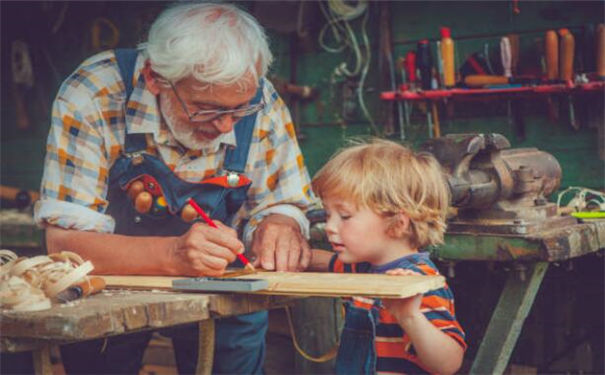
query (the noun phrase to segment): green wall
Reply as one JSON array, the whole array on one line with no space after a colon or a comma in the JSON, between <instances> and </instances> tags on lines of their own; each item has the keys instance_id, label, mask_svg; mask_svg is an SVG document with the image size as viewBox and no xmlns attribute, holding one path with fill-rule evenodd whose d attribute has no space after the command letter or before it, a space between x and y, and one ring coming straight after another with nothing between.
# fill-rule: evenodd
<instances>
[{"instance_id":1,"label":"green wall","mask_svg":"<svg viewBox=\"0 0 605 375\"><path fill-rule=\"evenodd\" d=\"M520 54L518 70L522 74L540 74L544 30L568 27L576 37L576 67L595 65L593 61L585 61L582 54L585 31L603 21L603 2L558 1L554 2L519 2L521 13L513 16L511 1L463 1L431 2L393 2L389 4L391 17L394 58L403 57L408 50L415 50L417 40L429 38L435 57L435 41L439 40L439 26L450 26L455 43L457 67L473 53L483 51L486 42L493 68L498 71L500 37L510 33L518 33L520 40ZM603 160L599 160L598 127L603 125L603 93L575 98L575 111L580 123L580 130L575 130L569 125L567 97L561 96L551 98L561 112L557 121L549 120L546 115L548 110L545 97L524 100L516 105L524 108L525 137L519 137L508 119L506 101L479 101L472 103L451 103L447 106L453 115L447 119L445 104L439 104L442 133L497 132L506 136L514 147L535 147L553 154L561 163L563 170L562 186L579 185L603 189L605 184ZM316 45L313 51L298 52L296 77L298 83L314 85L321 89L320 102L303 105L299 127L310 136L301 143L312 172L326 160L325 155L330 154L340 142L343 134L369 132L367 122L360 115L344 124L336 124L342 103L334 103L334 93L339 87L330 86L329 77L335 66L343 61L351 61L347 54L333 54L323 51ZM386 104L377 99L380 87L377 81L378 43L378 3L370 3L369 34L373 49L372 64L367 85L366 99L378 123L385 123L378 114ZM417 146L427 138L426 118L422 109L415 105L411 127L406 130L406 142ZM351 23L359 32L360 20ZM587 115L597 120L586 121ZM398 134L392 134L392 138L398 139ZM279 55L286 61L288 56ZM331 106L333 111L325 110ZM401 78L397 75L398 84Z\"/></svg>"},{"instance_id":2,"label":"green wall","mask_svg":"<svg viewBox=\"0 0 605 375\"><path fill-rule=\"evenodd\" d=\"M90 40L92 21L98 17L105 17L113 22L120 31L119 47L133 46L143 39L149 24L166 2L141 2L2 2L2 109L1 113L0 178L2 184L37 190L40 181L51 102L62 79L73 70L82 59L94 53ZM395 58L402 56L421 39L438 40L440 26L450 26L456 45L456 58L458 65L474 52L482 51L486 42L493 61L497 60L499 39L504 34L517 32L520 36L521 53L519 71L533 74L540 66L542 36L545 29L569 27L576 37L579 47L586 27L603 22L604 2L556 1L519 1L520 14L512 15L512 1L406 2L389 2ZM342 83L332 84L330 78L335 66L344 61L351 61L350 53L332 54L321 50L317 42L317 35L325 20L318 10L316 2L305 3L306 12L302 24L309 31L306 37L298 38L267 22L271 44L276 58L272 73L287 80L295 76L298 84L312 85L320 90L318 100L299 103L297 111L288 97L300 131L304 136L301 146L311 173L315 172L349 136L372 134L354 98L343 99ZM558 121L548 120L545 99L526 100L516 106L524 106L525 138L519 137L507 117L506 101L439 104L442 133L483 132L498 132L504 134L515 147L535 147L553 153L563 167L563 186L579 185L597 188L604 188L604 164L599 158L597 126L603 126L602 117L596 122L581 121L580 130L572 130L565 111L568 107L565 97L553 97L562 110ZM25 40L29 44L34 64L35 86L23 91L31 123L29 130L18 129L16 125L10 67L10 43L16 38ZM381 89L378 79L379 6L384 3L371 2L369 8L368 34L372 51L372 60L364 92L367 103L377 124L385 124L383 113L392 107L378 99ZM414 146L425 140L427 131L423 109L416 105L405 141ZM576 113L582 121L586 114L603 116L603 96L576 98ZM256 13L262 23L264 10L255 2L238 3ZM290 12L282 15L285 24L297 22L297 2ZM56 32L51 31L65 5L65 19ZM350 22L359 37L361 19ZM577 53L576 66L587 64ZM349 108L349 113L343 121L343 108ZM398 140L398 133L386 135Z\"/></svg>"}]
</instances>

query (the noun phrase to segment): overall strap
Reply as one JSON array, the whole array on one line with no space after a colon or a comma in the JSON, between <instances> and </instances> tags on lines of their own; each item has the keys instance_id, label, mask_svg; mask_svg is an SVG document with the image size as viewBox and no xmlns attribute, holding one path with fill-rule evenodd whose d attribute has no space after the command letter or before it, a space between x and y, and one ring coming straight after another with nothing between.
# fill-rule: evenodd
<instances>
[{"instance_id":1,"label":"overall strap","mask_svg":"<svg viewBox=\"0 0 605 375\"><path fill-rule=\"evenodd\" d=\"M237 147L232 147L227 150L223 168L228 171L232 171L240 173L244 173L254 129L256 123L256 119L259 114L258 112L241 119L235 126L235 134ZM261 80L256 94L250 103L252 105L259 103L263 94L263 81Z\"/></svg>"},{"instance_id":2,"label":"overall strap","mask_svg":"<svg viewBox=\"0 0 605 375\"><path fill-rule=\"evenodd\" d=\"M134 88L132 82L138 51L135 49L116 49L114 50L117 62L124 85L127 101L130 97ZM127 153L131 153L144 150L147 145L145 134L130 134L126 133L125 146L125 150Z\"/></svg>"},{"instance_id":3,"label":"overall strap","mask_svg":"<svg viewBox=\"0 0 605 375\"><path fill-rule=\"evenodd\" d=\"M138 51L135 49L114 49L115 54L120 73L126 89L126 97L129 98L133 90L132 80L137 56L138 56Z\"/></svg>"}]
</instances>

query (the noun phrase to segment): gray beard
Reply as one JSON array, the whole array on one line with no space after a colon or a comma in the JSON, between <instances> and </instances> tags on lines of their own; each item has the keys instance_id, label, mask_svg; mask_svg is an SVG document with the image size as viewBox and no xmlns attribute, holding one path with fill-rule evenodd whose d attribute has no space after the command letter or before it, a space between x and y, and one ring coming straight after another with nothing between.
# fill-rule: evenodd
<instances>
[{"instance_id":1,"label":"gray beard","mask_svg":"<svg viewBox=\"0 0 605 375\"><path fill-rule=\"evenodd\" d=\"M195 128L188 124L179 121L174 115L174 108L169 101L162 96L160 96L160 112L167 126L176 140L183 146L188 149L198 151L202 151L206 153L211 153L216 152L219 148L225 135L224 133L212 140L205 140L201 141L196 139L195 134Z\"/></svg>"}]
</instances>

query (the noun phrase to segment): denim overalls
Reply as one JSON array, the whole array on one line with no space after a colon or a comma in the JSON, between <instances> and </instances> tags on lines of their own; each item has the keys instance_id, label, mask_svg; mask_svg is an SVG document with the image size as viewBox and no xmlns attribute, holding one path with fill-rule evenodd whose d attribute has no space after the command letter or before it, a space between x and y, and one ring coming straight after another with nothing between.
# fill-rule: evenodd
<instances>
[{"instance_id":1,"label":"denim overalls","mask_svg":"<svg viewBox=\"0 0 605 375\"><path fill-rule=\"evenodd\" d=\"M191 196L214 219L228 224L247 198L247 193L250 183L243 175L239 178L244 171L256 119L256 113L240 119L235 127L237 146L227 150L221 176L198 183L191 183L181 180L159 158L145 153L147 144L145 134L126 134L123 155L115 162L109 173L108 207L107 211L116 221L115 234L135 236L178 236L184 234L192 224L184 222L178 213ZM215 356L213 373L238 373L253 374L262 373L267 325L267 311L219 319L216 324ZM66 348L68 372L82 372L87 368L95 373L138 373L144 349L151 336L150 331L123 336L111 337L102 355L97 355L100 351L99 339L84 351L92 352L96 358L85 358L82 351L70 353L70 348ZM192 373L196 370L198 347L198 324L189 324L161 331L166 335L172 337L179 373ZM135 210L132 199L128 197L127 189L131 181L142 178L148 191L163 194L166 204L160 209L154 208L147 214L141 214ZM135 50L118 50L116 55L128 97L132 91L132 76L137 54ZM251 103L255 104L261 99L262 85ZM69 362L76 362L77 367L70 368Z\"/></svg>"},{"instance_id":2,"label":"denim overalls","mask_svg":"<svg viewBox=\"0 0 605 375\"><path fill-rule=\"evenodd\" d=\"M376 329L379 313L378 309L379 301L377 299L372 308L368 309L357 307L350 301L346 303L345 322L340 338L340 342L336 362L335 374L372 374L376 373L376 350L375 345Z\"/></svg>"}]
</instances>

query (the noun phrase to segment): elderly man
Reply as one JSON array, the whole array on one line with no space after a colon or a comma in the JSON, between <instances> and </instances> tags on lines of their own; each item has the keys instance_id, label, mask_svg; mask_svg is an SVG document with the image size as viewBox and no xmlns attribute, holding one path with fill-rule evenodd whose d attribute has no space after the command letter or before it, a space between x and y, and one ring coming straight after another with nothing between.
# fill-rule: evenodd
<instances>
[{"instance_id":1,"label":"elderly man","mask_svg":"<svg viewBox=\"0 0 605 375\"><path fill-rule=\"evenodd\" d=\"M40 200L35 209L35 220L45 226L48 252L71 250L92 261L98 274L219 276L245 247L256 265L269 270L304 270L309 263L308 224L304 214L316 201L309 188L309 180L287 108L264 76L272 59L264 32L255 19L232 5L201 3L176 5L164 11L151 26L147 43L134 50L106 51L88 59L63 83L54 103ZM262 371L267 314L263 312L218 321L216 330L215 373L257 373ZM63 347L62 354L68 373L137 373L149 332ZM171 332L180 373L194 372L198 352L197 329L191 326ZM218 229L197 222L186 200L193 198L217 223Z\"/></svg>"}]
</instances>

